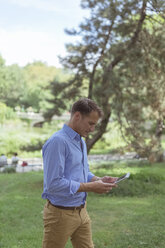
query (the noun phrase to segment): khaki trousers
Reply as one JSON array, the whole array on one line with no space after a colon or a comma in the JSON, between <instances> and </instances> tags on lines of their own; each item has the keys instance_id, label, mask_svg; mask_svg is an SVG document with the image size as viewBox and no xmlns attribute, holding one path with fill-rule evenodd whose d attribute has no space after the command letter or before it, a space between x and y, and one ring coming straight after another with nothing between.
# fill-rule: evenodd
<instances>
[{"instance_id":1,"label":"khaki trousers","mask_svg":"<svg viewBox=\"0 0 165 248\"><path fill-rule=\"evenodd\" d=\"M44 223L44 231L43 244L43 248L64 248L70 236L72 244L74 248L94 248L93 241L92 243L91 222L89 216L85 207L80 210L66 210L57 208L53 206L48 202L45 204L43 217Z\"/></svg>"}]
</instances>

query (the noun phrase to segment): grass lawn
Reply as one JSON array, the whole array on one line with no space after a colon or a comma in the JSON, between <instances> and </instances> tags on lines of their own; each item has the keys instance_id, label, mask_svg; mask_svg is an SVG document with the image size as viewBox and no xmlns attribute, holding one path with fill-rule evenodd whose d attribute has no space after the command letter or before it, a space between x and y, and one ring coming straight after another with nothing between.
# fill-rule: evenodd
<instances>
[{"instance_id":1,"label":"grass lawn","mask_svg":"<svg viewBox=\"0 0 165 248\"><path fill-rule=\"evenodd\" d=\"M130 170L134 175L126 182L122 182L116 190L116 194L98 195L91 193L88 196L88 210L92 220L93 239L96 248L165 248L165 199L164 195L165 183L163 175L165 175L165 166L162 164L158 165L143 165L143 169L139 165L131 167L127 165L127 171ZM19 174L4 174L0 173L0 248L37 248L42 247L42 236L43 232L42 215L43 208L45 201L41 199L43 174L39 171ZM107 175L112 170L114 174L118 174L117 168L113 164L113 168L109 168L105 165L103 169L96 168L99 174L107 172ZM157 175L152 182L151 177L152 179L151 170ZM72 248L70 240L65 247ZM136 189L139 185L141 192L136 193ZM144 174L145 182L142 182L141 174ZM128 184L131 189L133 191L128 191ZM118 165L122 167L124 171L124 165Z\"/></svg>"}]
</instances>

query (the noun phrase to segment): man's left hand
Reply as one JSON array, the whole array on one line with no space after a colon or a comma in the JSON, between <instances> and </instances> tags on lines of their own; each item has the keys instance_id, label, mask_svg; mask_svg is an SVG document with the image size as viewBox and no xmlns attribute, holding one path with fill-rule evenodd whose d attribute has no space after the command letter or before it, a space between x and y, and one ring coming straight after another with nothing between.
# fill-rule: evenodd
<instances>
[{"instance_id":1,"label":"man's left hand","mask_svg":"<svg viewBox=\"0 0 165 248\"><path fill-rule=\"evenodd\" d=\"M105 183L115 183L115 181L119 178L117 177L103 176L105 177L99 178Z\"/></svg>"}]
</instances>

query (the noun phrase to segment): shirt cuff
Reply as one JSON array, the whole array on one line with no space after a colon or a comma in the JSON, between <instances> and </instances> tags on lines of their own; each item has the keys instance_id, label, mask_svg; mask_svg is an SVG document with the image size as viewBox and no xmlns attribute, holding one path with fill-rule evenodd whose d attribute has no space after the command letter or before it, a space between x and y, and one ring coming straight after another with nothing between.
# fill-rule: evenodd
<instances>
[{"instance_id":1,"label":"shirt cuff","mask_svg":"<svg viewBox=\"0 0 165 248\"><path fill-rule=\"evenodd\" d=\"M80 187L80 183L75 181L71 180L70 189L70 194L73 195L76 193L77 193L77 192Z\"/></svg>"},{"instance_id":2,"label":"shirt cuff","mask_svg":"<svg viewBox=\"0 0 165 248\"><path fill-rule=\"evenodd\" d=\"M93 173L89 172L88 173L88 182L91 182L91 180L95 175Z\"/></svg>"}]
</instances>

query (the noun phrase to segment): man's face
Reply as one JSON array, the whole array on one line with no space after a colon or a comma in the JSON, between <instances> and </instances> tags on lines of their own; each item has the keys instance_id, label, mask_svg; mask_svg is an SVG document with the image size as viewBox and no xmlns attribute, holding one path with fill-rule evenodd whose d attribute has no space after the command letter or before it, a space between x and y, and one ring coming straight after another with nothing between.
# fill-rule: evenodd
<instances>
[{"instance_id":1,"label":"man's face","mask_svg":"<svg viewBox=\"0 0 165 248\"><path fill-rule=\"evenodd\" d=\"M77 128L76 128L78 133L83 137L87 137L89 133L94 131L95 130L95 126L97 123L99 119L99 116L97 112L96 111L92 111L89 115L83 115L79 112L78 111L79 117L77 123Z\"/></svg>"}]
</instances>

